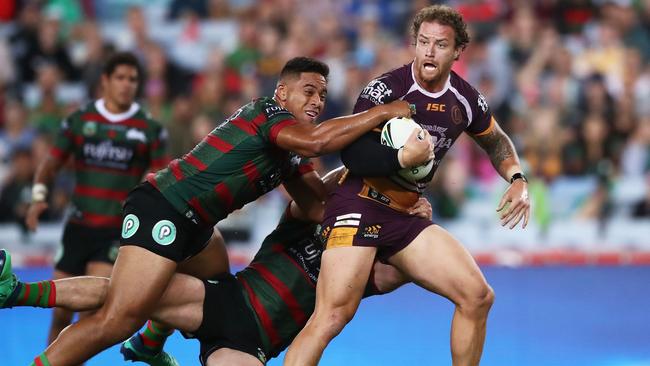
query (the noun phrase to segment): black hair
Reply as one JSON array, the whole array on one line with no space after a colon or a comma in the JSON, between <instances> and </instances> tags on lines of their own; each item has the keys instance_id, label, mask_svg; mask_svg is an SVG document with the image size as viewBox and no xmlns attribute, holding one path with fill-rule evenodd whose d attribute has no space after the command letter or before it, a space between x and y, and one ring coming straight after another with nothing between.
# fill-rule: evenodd
<instances>
[{"instance_id":1,"label":"black hair","mask_svg":"<svg viewBox=\"0 0 650 366\"><path fill-rule=\"evenodd\" d=\"M302 72L316 73L320 74L327 80L329 73L329 67L324 63L318 60L312 58L306 57L295 57L288 61L284 66L280 74L280 79L282 79L291 76L299 76Z\"/></svg>"},{"instance_id":2,"label":"black hair","mask_svg":"<svg viewBox=\"0 0 650 366\"><path fill-rule=\"evenodd\" d=\"M141 74L141 69L140 64L137 58L133 53L127 52L119 52L110 56L104 65L102 72L103 75L110 77L115 70L118 66L125 65L134 67L137 71L139 78Z\"/></svg>"}]
</instances>

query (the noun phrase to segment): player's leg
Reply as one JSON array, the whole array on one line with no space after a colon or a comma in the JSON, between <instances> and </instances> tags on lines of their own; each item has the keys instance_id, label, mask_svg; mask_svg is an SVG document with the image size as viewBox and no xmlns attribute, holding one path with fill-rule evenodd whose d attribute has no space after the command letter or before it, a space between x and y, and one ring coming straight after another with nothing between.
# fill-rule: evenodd
<instances>
[{"instance_id":1,"label":"player's leg","mask_svg":"<svg viewBox=\"0 0 650 366\"><path fill-rule=\"evenodd\" d=\"M229 262L224 239L219 230L215 228L208 243L198 254L183 262L179 263L178 272L187 274L197 278L206 280L211 278L218 274L230 272Z\"/></svg>"},{"instance_id":2,"label":"player's leg","mask_svg":"<svg viewBox=\"0 0 650 366\"><path fill-rule=\"evenodd\" d=\"M71 324L74 315L74 311L70 311L70 310L63 307L54 307L52 314L52 318L48 336L47 344L52 343L64 328ZM55 283L59 280L72 277L75 275L58 270L55 270L53 274L53 280Z\"/></svg>"},{"instance_id":3,"label":"player's leg","mask_svg":"<svg viewBox=\"0 0 650 366\"><path fill-rule=\"evenodd\" d=\"M316 303L314 312L305 326L292 343L285 358L285 365L303 366L308 365L316 365L320 359L325 348L334 337L339 334L345 325L353 318L365 289L371 269L373 265L377 248L373 247L340 247L326 250L323 254L317 289Z\"/></svg>"},{"instance_id":4,"label":"player's leg","mask_svg":"<svg viewBox=\"0 0 650 366\"><path fill-rule=\"evenodd\" d=\"M87 264L86 269L86 276L92 278L110 278L114 264L110 263L97 261L92 261ZM95 309L79 312L79 319L82 319L92 314ZM96 291L100 289L89 289Z\"/></svg>"},{"instance_id":5,"label":"player's leg","mask_svg":"<svg viewBox=\"0 0 650 366\"><path fill-rule=\"evenodd\" d=\"M165 341L172 333L173 328L190 333L196 331L203 321L203 308L205 293L203 282L196 278L181 274L175 274L151 316L152 321L147 322L146 327L123 343L120 350L126 361L139 361L159 366L171 366L179 364L172 356L163 351Z\"/></svg>"},{"instance_id":6,"label":"player's leg","mask_svg":"<svg viewBox=\"0 0 650 366\"><path fill-rule=\"evenodd\" d=\"M207 362L207 366L234 366L232 365L241 366L263 366L263 364L260 360L253 356L247 353L227 348L221 348L211 354L208 358Z\"/></svg>"},{"instance_id":7,"label":"player's leg","mask_svg":"<svg viewBox=\"0 0 650 366\"><path fill-rule=\"evenodd\" d=\"M377 260L374 264L371 272L366 291L366 295L385 294L391 292L410 281L410 279L401 271L392 265L383 263Z\"/></svg>"},{"instance_id":8,"label":"player's leg","mask_svg":"<svg viewBox=\"0 0 650 366\"><path fill-rule=\"evenodd\" d=\"M45 352L46 357L53 366L66 366L81 363L104 349L125 339L136 331L142 325L153 310L166 289L169 282L177 267L176 262L161 256L141 247L127 245L120 248L118 259L114 268L105 303L96 313L66 328Z\"/></svg>"},{"instance_id":9,"label":"player's leg","mask_svg":"<svg viewBox=\"0 0 650 366\"><path fill-rule=\"evenodd\" d=\"M414 282L430 291L437 293L451 300L456 306L452 322L451 337L452 362L454 366L469 365L478 365L480 360L486 332L486 324L489 310L494 300L494 293L486 281L478 266L469 253L461 244L445 230L437 225L431 225L425 229L405 248L391 257L389 261L411 278Z\"/></svg>"}]
</instances>

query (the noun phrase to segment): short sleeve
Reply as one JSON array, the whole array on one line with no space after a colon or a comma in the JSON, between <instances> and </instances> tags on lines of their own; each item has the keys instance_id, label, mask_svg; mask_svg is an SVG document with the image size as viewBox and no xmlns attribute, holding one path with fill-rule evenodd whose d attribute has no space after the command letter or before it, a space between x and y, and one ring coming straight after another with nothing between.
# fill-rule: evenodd
<instances>
[{"instance_id":1,"label":"short sleeve","mask_svg":"<svg viewBox=\"0 0 650 366\"><path fill-rule=\"evenodd\" d=\"M401 95L398 91L399 85L400 85L398 77L393 73L387 73L369 82L360 94L355 104L353 111L355 113L363 112L375 106L388 103L398 99Z\"/></svg>"},{"instance_id":2,"label":"short sleeve","mask_svg":"<svg viewBox=\"0 0 650 366\"><path fill-rule=\"evenodd\" d=\"M168 135L167 131L163 126L159 126L156 130L155 137L151 142L150 153L150 170L155 171L164 168L169 162L169 157L167 154L166 150Z\"/></svg>"},{"instance_id":3,"label":"short sleeve","mask_svg":"<svg viewBox=\"0 0 650 366\"><path fill-rule=\"evenodd\" d=\"M494 120L489 106L485 97L475 89L470 87L468 93L467 97L472 113L472 119L465 130L470 134L475 135L482 135L490 132L494 127Z\"/></svg>"},{"instance_id":4,"label":"short sleeve","mask_svg":"<svg viewBox=\"0 0 650 366\"><path fill-rule=\"evenodd\" d=\"M56 158L61 160L65 160L69 155L72 151L74 146L74 135L72 127L72 117L67 117L60 122L59 129L51 149L51 155Z\"/></svg>"},{"instance_id":5,"label":"short sleeve","mask_svg":"<svg viewBox=\"0 0 650 366\"><path fill-rule=\"evenodd\" d=\"M285 127L290 126L298 123L294 116L286 109L273 102L264 102L262 106L262 113L256 118L263 120L259 125L261 135L275 145L279 132Z\"/></svg>"}]
</instances>

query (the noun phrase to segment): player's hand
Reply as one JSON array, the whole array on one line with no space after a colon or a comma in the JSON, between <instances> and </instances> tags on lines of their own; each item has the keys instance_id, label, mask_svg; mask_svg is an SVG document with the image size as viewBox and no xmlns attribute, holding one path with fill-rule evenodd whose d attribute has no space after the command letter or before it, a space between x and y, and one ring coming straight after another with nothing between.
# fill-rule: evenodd
<instances>
[{"instance_id":1,"label":"player's hand","mask_svg":"<svg viewBox=\"0 0 650 366\"><path fill-rule=\"evenodd\" d=\"M418 130L416 129L411 134L398 154L399 161L402 167L407 168L421 165L427 163L435 157L434 150L434 145L431 137L427 131L423 129Z\"/></svg>"},{"instance_id":2,"label":"player's hand","mask_svg":"<svg viewBox=\"0 0 650 366\"><path fill-rule=\"evenodd\" d=\"M398 117L409 117L413 114L415 114L410 104L406 101L401 100L397 100L383 105L389 115L388 119Z\"/></svg>"},{"instance_id":3,"label":"player's hand","mask_svg":"<svg viewBox=\"0 0 650 366\"><path fill-rule=\"evenodd\" d=\"M432 220L432 207L427 199L421 197L409 210L409 214L421 217L427 219Z\"/></svg>"},{"instance_id":4,"label":"player's hand","mask_svg":"<svg viewBox=\"0 0 650 366\"><path fill-rule=\"evenodd\" d=\"M47 202L35 202L31 204L28 209L25 220L28 229L32 231L36 230L38 226L38 219L41 214L48 208Z\"/></svg>"},{"instance_id":5,"label":"player's hand","mask_svg":"<svg viewBox=\"0 0 650 366\"><path fill-rule=\"evenodd\" d=\"M526 227L529 220L531 207L527 187L527 183L520 179L516 179L506 191L503 196L496 211L500 213L501 225L505 226L509 224L509 228L512 229L523 219L522 229Z\"/></svg>"}]
</instances>

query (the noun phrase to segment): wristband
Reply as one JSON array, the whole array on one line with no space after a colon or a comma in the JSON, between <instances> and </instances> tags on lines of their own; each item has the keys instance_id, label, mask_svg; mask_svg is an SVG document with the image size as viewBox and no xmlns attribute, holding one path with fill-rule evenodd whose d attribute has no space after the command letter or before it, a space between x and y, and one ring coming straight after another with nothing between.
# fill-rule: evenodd
<instances>
[{"instance_id":1,"label":"wristband","mask_svg":"<svg viewBox=\"0 0 650 366\"><path fill-rule=\"evenodd\" d=\"M32 190L32 202L44 202L46 199L48 193L48 189L46 185L42 183L37 183L33 185Z\"/></svg>"},{"instance_id":2,"label":"wristband","mask_svg":"<svg viewBox=\"0 0 650 366\"><path fill-rule=\"evenodd\" d=\"M521 179L526 183L528 183L528 181L524 174L519 172L514 174L513 175L510 179L510 183L512 184L516 179Z\"/></svg>"}]
</instances>

